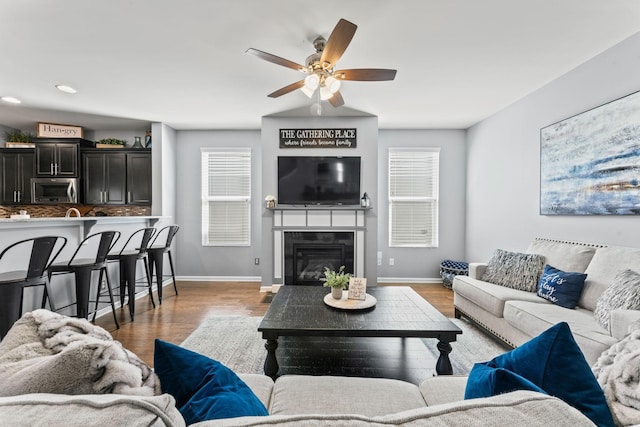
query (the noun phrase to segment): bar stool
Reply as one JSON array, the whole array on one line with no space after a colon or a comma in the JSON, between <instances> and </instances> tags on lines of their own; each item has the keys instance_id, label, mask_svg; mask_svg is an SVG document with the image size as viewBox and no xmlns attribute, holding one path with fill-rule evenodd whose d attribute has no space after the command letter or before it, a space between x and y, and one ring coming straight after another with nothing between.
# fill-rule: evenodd
<instances>
[{"instance_id":1,"label":"bar stool","mask_svg":"<svg viewBox=\"0 0 640 427\"><path fill-rule=\"evenodd\" d=\"M76 304L76 317L81 318L89 318L89 303L92 273L99 270L98 291L98 296L103 283L103 275L106 275L107 288L109 292L109 299L116 327L119 329L113 296L107 271L107 256L121 235L119 231L104 231L87 236L81 242L69 261L51 264L48 268L48 287L43 298L43 307L47 298L52 311L58 311ZM66 274L75 274L75 287L76 301L63 307L56 308L50 296L51 279L53 275L63 275ZM80 257L91 251L92 257ZM97 296L95 311L97 310L99 297ZM93 319L95 321L95 312Z\"/></svg>"},{"instance_id":2,"label":"bar stool","mask_svg":"<svg viewBox=\"0 0 640 427\"><path fill-rule=\"evenodd\" d=\"M162 305L162 283L164 278L163 261L165 252L168 256L168 257L175 294L178 294L175 277L174 269L171 252L171 246L173 238L179 229L179 225L171 225L165 227L158 231L153 240L147 249L151 277L153 278L154 266L156 271L157 291L159 302ZM163 233L166 234L166 239L163 245L157 245L155 244L158 239Z\"/></svg>"},{"instance_id":3,"label":"bar stool","mask_svg":"<svg viewBox=\"0 0 640 427\"><path fill-rule=\"evenodd\" d=\"M67 238L59 236L44 236L40 237L27 239L11 244L0 253L0 260L11 251L20 246L32 244L27 270L13 270L0 273L0 340L4 337L15 321L22 316L23 292L24 287L39 286L47 286L48 282L47 269L51 263L55 260L67 243Z\"/></svg>"},{"instance_id":4,"label":"bar stool","mask_svg":"<svg viewBox=\"0 0 640 427\"><path fill-rule=\"evenodd\" d=\"M135 307L136 273L136 266L138 261L142 261L145 268L147 286L153 307L155 308L155 303L152 292L152 283L146 251L150 241L156 230L153 226L137 230L133 233L126 242L118 254L108 254L107 261L119 261L119 273L120 279L119 294L121 305L124 306L125 291L128 296L128 302L130 315L132 322L134 319Z\"/></svg>"}]
</instances>

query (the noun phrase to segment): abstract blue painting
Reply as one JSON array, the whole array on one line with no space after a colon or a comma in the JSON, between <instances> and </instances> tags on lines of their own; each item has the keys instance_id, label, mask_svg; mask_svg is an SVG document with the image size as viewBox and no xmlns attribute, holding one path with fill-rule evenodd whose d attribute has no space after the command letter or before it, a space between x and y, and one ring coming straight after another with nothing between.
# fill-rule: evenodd
<instances>
[{"instance_id":1,"label":"abstract blue painting","mask_svg":"<svg viewBox=\"0 0 640 427\"><path fill-rule=\"evenodd\" d=\"M640 215L640 91L540 129L541 146L540 215Z\"/></svg>"}]
</instances>

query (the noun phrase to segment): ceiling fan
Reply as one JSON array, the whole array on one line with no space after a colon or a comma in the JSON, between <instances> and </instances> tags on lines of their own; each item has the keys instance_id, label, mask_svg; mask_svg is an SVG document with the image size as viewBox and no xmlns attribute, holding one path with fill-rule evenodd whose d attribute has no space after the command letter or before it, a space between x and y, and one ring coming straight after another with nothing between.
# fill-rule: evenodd
<instances>
[{"instance_id":1,"label":"ceiling fan","mask_svg":"<svg viewBox=\"0 0 640 427\"><path fill-rule=\"evenodd\" d=\"M246 52L269 62L299 71L307 74L306 78L272 92L268 96L274 98L287 94L300 88L310 99L318 89L317 96L322 100L327 100L333 107L338 107L344 104L344 100L339 91L341 80L358 81L389 81L395 78L396 70L388 69L378 69L370 68L335 70L336 63L341 57L351 41L357 29L357 25L341 18L326 41L321 35L314 40L315 53L306 58L305 66L257 49L249 48Z\"/></svg>"}]
</instances>

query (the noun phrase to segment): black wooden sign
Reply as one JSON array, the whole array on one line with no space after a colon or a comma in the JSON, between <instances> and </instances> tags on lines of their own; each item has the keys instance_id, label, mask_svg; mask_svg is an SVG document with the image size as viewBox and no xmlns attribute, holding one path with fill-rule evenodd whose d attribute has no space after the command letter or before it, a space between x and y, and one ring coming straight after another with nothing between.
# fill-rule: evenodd
<instances>
[{"instance_id":1,"label":"black wooden sign","mask_svg":"<svg viewBox=\"0 0 640 427\"><path fill-rule=\"evenodd\" d=\"M356 148L357 140L357 133L355 128L341 128L339 129L280 129L279 134L279 148Z\"/></svg>"}]
</instances>

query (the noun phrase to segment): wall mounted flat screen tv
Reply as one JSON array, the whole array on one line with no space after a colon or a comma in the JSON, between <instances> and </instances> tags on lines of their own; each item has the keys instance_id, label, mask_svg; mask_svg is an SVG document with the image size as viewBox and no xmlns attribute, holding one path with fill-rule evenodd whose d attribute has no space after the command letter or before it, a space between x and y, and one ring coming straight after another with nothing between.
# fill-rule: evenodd
<instances>
[{"instance_id":1,"label":"wall mounted flat screen tv","mask_svg":"<svg viewBox=\"0 0 640 427\"><path fill-rule=\"evenodd\" d=\"M360 179L361 161L360 157L324 157L302 156L279 156L278 161L278 203L296 205L358 205L360 200Z\"/></svg>"}]
</instances>

